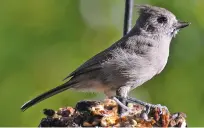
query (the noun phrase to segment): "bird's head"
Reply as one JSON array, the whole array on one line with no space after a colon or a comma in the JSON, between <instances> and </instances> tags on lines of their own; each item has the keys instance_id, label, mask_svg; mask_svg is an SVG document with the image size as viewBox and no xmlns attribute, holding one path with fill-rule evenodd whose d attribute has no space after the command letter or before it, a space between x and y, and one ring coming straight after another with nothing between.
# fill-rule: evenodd
<instances>
[{"instance_id":1,"label":"bird's head","mask_svg":"<svg viewBox=\"0 0 204 128\"><path fill-rule=\"evenodd\" d=\"M175 36L180 29L188 26L190 23L177 20L175 15L171 12L163 8L147 5L136 5L136 6L138 9L140 14L135 27L139 29L141 34L145 34L148 36L158 37L159 36L166 36L170 38L175 37Z\"/></svg>"}]
</instances>

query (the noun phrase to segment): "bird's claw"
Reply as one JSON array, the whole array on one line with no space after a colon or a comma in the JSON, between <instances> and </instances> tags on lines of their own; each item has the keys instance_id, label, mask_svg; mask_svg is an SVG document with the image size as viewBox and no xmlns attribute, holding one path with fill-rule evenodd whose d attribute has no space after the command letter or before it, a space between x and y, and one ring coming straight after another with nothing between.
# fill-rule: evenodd
<instances>
[{"instance_id":1,"label":"bird's claw","mask_svg":"<svg viewBox=\"0 0 204 128\"><path fill-rule=\"evenodd\" d=\"M168 108L166 106L162 106L161 104L152 105L154 104L148 104L147 106L146 104L146 109L147 115L149 113L151 108L158 108L160 113L159 112L160 115L163 114L164 111L163 110L167 111L165 112L169 112Z\"/></svg>"},{"instance_id":2,"label":"bird's claw","mask_svg":"<svg viewBox=\"0 0 204 128\"><path fill-rule=\"evenodd\" d=\"M163 106L159 104L156 105L148 103L142 101L131 97L127 97L126 100L129 101L139 104L146 107L146 112L148 115L152 107L153 108L158 108L160 112L159 114L163 114L163 110L166 110L164 111L169 112L168 108L165 106ZM117 97L118 99L118 96Z\"/></svg>"},{"instance_id":3,"label":"bird's claw","mask_svg":"<svg viewBox=\"0 0 204 128\"><path fill-rule=\"evenodd\" d=\"M158 108L159 108L160 112L160 114L163 114L164 110L168 113L169 111L167 107L165 106L163 106L159 104L155 106Z\"/></svg>"},{"instance_id":4,"label":"bird's claw","mask_svg":"<svg viewBox=\"0 0 204 128\"><path fill-rule=\"evenodd\" d=\"M121 111L120 112L121 116L124 115L125 115L130 112L132 112L132 110L118 99L119 98L113 97L113 99L116 103L117 101L117 104L121 107ZM123 100L125 100L124 98Z\"/></svg>"},{"instance_id":5,"label":"bird's claw","mask_svg":"<svg viewBox=\"0 0 204 128\"><path fill-rule=\"evenodd\" d=\"M144 106L146 107L145 113L148 114L150 113L151 107L148 105Z\"/></svg>"}]
</instances>

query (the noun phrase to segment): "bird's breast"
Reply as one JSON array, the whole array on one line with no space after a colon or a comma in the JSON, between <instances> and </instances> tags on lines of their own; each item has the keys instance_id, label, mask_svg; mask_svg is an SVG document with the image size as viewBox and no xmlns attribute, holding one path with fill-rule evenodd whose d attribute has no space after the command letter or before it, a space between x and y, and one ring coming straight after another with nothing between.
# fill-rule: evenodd
<instances>
[{"instance_id":1,"label":"bird's breast","mask_svg":"<svg viewBox=\"0 0 204 128\"><path fill-rule=\"evenodd\" d=\"M169 55L169 46L167 43L166 45L162 45L159 47L158 48L157 57L156 55L156 60L155 64L156 64L158 69L157 74L161 73L165 67L167 63Z\"/></svg>"}]
</instances>

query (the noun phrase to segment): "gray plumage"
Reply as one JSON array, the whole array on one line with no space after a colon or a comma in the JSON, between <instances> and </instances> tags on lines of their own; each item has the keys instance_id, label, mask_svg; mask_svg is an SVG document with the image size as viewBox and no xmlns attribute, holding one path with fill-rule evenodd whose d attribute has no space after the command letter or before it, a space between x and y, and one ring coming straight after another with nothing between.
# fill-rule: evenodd
<instances>
[{"instance_id":1,"label":"gray plumage","mask_svg":"<svg viewBox=\"0 0 204 128\"><path fill-rule=\"evenodd\" d=\"M129 33L111 46L105 50L96 55L83 64L77 69L68 76L67 78L71 77L71 79L64 84L57 87L43 94L24 104L21 109L24 110L37 103L47 98L65 90L71 88L79 90L97 91L105 93L109 97L115 96L116 94L120 96L125 98L131 90L139 86L161 72L164 68L167 62L169 54L169 48L172 37L174 37L180 28L190 25L186 22L179 22L174 15L169 11L163 8L156 7L147 5L138 5L137 7L139 11L139 17L135 25Z\"/></svg>"}]
</instances>

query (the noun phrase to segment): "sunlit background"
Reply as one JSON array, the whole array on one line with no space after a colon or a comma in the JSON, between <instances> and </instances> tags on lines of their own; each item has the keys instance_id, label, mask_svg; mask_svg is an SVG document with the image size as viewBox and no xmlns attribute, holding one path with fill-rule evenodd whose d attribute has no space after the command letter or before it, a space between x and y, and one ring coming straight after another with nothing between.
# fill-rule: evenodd
<instances>
[{"instance_id":1,"label":"sunlit background","mask_svg":"<svg viewBox=\"0 0 204 128\"><path fill-rule=\"evenodd\" d=\"M64 92L40 103L24 112L20 112L20 106L25 102L43 92L63 83L62 79L89 58L109 46L114 42L121 38L123 28L124 4L124 0L1 0L0 3L0 112L0 126L37 126L43 117L42 110L45 108L57 109L63 106L74 106L77 101L84 99L103 99L104 95L100 94L76 92L72 90ZM161 104L167 106L171 112L183 112L187 114L187 121L190 126L204 126L204 83L204 34L204 18L203 14L204 10L204 0L199 0L135 0L135 4L149 4L164 7L172 11L179 19L192 22L191 26L182 30L172 42L169 61L167 66L161 74L137 89L133 91L131 95L139 99L156 104ZM138 15L134 8L133 23L135 23Z\"/></svg>"}]
</instances>

